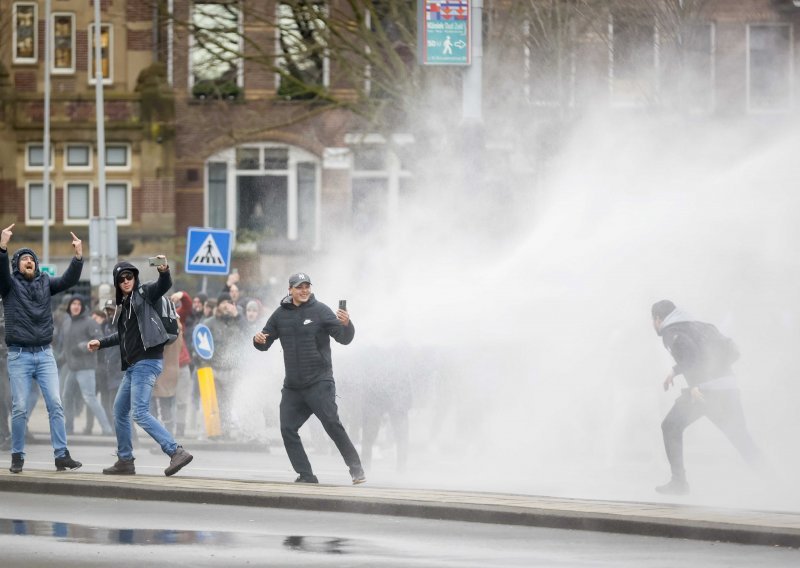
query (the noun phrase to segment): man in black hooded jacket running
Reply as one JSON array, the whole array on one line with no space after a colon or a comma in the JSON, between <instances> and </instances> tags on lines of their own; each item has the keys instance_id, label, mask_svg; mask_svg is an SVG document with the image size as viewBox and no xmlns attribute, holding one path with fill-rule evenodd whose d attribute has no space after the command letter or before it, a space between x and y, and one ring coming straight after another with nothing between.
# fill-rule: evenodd
<instances>
[{"instance_id":1,"label":"man in black hooded jacket running","mask_svg":"<svg viewBox=\"0 0 800 568\"><path fill-rule=\"evenodd\" d=\"M311 281L306 273L296 273L289 278L289 293L268 320L262 331L255 335L253 341L255 348L261 351L267 351L276 339L280 340L284 355L285 375L280 406L280 421L282 438L291 463L298 475L296 483L318 483L298 433L300 428L312 414L318 417L324 428L336 445L350 471L353 484L360 484L366 481L360 458L338 416L329 337L346 346L353 340L355 329L346 310L340 309L335 313L326 305L317 301L311 291Z\"/></svg>"},{"instance_id":2,"label":"man in black hooded jacket running","mask_svg":"<svg viewBox=\"0 0 800 568\"><path fill-rule=\"evenodd\" d=\"M668 300L662 300L652 305L651 312L655 332L662 337L664 346L672 355L676 363L662 385L665 391L672 387L675 377L682 374L688 384L662 422L662 431L667 457L671 468L672 476L669 482L655 488L658 493L680 495L689 493L683 457L683 433L686 428L701 417L706 416L726 435L748 463L754 466L762 465L762 455L748 431L741 403L737 381L731 366L738 359L739 353L734 343L719 332L715 326L692 319Z\"/></svg>"}]
</instances>

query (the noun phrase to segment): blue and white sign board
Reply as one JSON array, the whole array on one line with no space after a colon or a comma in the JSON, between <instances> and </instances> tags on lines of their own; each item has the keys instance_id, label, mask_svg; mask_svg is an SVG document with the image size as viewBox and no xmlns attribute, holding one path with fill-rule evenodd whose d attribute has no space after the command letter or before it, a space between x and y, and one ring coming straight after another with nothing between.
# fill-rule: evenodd
<instances>
[{"instance_id":1,"label":"blue and white sign board","mask_svg":"<svg viewBox=\"0 0 800 568\"><path fill-rule=\"evenodd\" d=\"M213 337L209 328L203 324L199 324L194 327L192 337L193 345L196 353L204 360L208 360L213 357L214 349L214 344Z\"/></svg>"},{"instance_id":2,"label":"blue and white sign board","mask_svg":"<svg viewBox=\"0 0 800 568\"><path fill-rule=\"evenodd\" d=\"M421 64L426 65L471 65L471 0L418 0L418 52Z\"/></svg>"},{"instance_id":3,"label":"blue and white sign board","mask_svg":"<svg viewBox=\"0 0 800 568\"><path fill-rule=\"evenodd\" d=\"M233 234L230 230L190 227L188 230L186 252L185 272L191 274L220 275L227 275L230 271L230 265Z\"/></svg>"}]
</instances>

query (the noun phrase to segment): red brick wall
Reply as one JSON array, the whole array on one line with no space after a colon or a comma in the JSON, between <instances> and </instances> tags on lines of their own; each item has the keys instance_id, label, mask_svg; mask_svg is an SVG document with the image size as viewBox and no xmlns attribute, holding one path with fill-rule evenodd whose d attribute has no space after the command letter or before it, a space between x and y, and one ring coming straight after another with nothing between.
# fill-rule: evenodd
<instances>
[{"instance_id":1,"label":"red brick wall","mask_svg":"<svg viewBox=\"0 0 800 568\"><path fill-rule=\"evenodd\" d=\"M36 71L16 71L14 75L14 80L15 90L18 92L36 92L37 84Z\"/></svg>"},{"instance_id":2,"label":"red brick wall","mask_svg":"<svg viewBox=\"0 0 800 568\"><path fill-rule=\"evenodd\" d=\"M126 4L126 18L128 22L141 22L150 21L152 17L152 3L144 0L128 0Z\"/></svg>"},{"instance_id":3,"label":"red brick wall","mask_svg":"<svg viewBox=\"0 0 800 568\"><path fill-rule=\"evenodd\" d=\"M18 202L20 201L19 188L17 188L15 179L0 179L0 194L3 195L3 199L0 199L0 215L11 214L18 213Z\"/></svg>"},{"instance_id":4,"label":"red brick wall","mask_svg":"<svg viewBox=\"0 0 800 568\"><path fill-rule=\"evenodd\" d=\"M185 190L177 190L175 195L176 211L176 236L185 235L189 227L194 226L203 226L204 222L204 197L202 189L189 189Z\"/></svg>"},{"instance_id":5,"label":"red brick wall","mask_svg":"<svg viewBox=\"0 0 800 568\"><path fill-rule=\"evenodd\" d=\"M152 49L152 32L148 30L127 30L127 42L126 49L132 51L148 51Z\"/></svg>"},{"instance_id":6,"label":"red brick wall","mask_svg":"<svg viewBox=\"0 0 800 568\"><path fill-rule=\"evenodd\" d=\"M76 71L87 71L88 65L88 30L82 30L78 29L76 33Z\"/></svg>"}]
</instances>

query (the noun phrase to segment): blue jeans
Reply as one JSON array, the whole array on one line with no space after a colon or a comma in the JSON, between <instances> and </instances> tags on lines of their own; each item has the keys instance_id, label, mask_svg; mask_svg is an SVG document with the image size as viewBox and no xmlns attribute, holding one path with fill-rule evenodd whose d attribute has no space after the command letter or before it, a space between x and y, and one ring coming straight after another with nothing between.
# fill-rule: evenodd
<instances>
[{"instance_id":1,"label":"blue jeans","mask_svg":"<svg viewBox=\"0 0 800 568\"><path fill-rule=\"evenodd\" d=\"M88 408L94 415L100 424L103 435L112 435L112 427L96 395L96 373L95 369L85 369L69 372L65 381L63 398L67 406L65 413L65 421L68 430L72 431L74 419L74 410L70 409L75 405L69 405L68 395L72 381L76 381L78 385L81 395Z\"/></svg>"},{"instance_id":2,"label":"blue jeans","mask_svg":"<svg viewBox=\"0 0 800 568\"><path fill-rule=\"evenodd\" d=\"M9 347L8 360L7 364L12 393L12 453L22 453L24 458L25 434L29 410L28 405L33 381L37 382L43 395L48 413L51 439L55 457L63 457L67 449L67 443L63 409L59 393L59 382L57 366L51 346L43 346L29 352L18 347Z\"/></svg>"},{"instance_id":3,"label":"blue jeans","mask_svg":"<svg viewBox=\"0 0 800 568\"><path fill-rule=\"evenodd\" d=\"M132 435L132 428L131 419L144 429L159 445L164 453L171 456L177 449L177 444L172 436L166 429L150 412L150 401L155 383L163 368L163 361L159 359L145 359L135 363L125 371L114 404L114 412L118 450L116 455L123 460L133 460Z\"/></svg>"}]
</instances>

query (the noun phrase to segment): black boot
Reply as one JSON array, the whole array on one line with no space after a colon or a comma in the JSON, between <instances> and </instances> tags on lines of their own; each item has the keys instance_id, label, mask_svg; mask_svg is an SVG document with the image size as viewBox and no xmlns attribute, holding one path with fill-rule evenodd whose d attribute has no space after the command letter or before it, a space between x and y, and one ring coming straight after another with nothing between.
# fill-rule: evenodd
<instances>
[{"instance_id":1,"label":"black boot","mask_svg":"<svg viewBox=\"0 0 800 568\"><path fill-rule=\"evenodd\" d=\"M59 457L55 459L55 464L57 471L72 470L80 468L83 464L71 458L69 451L65 451L65 455L63 457Z\"/></svg>"},{"instance_id":2,"label":"black boot","mask_svg":"<svg viewBox=\"0 0 800 568\"><path fill-rule=\"evenodd\" d=\"M8 470L12 473L21 473L23 469L24 461L23 456L22 458L22 453L12 453L12 461L11 466Z\"/></svg>"},{"instance_id":3,"label":"black boot","mask_svg":"<svg viewBox=\"0 0 800 568\"><path fill-rule=\"evenodd\" d=\"M120 458L113 466L103 469L103 474L112 475L135 475L134 459L126 460Z\"/></svg>"}]
</instances>

